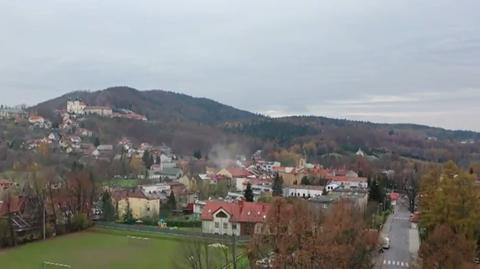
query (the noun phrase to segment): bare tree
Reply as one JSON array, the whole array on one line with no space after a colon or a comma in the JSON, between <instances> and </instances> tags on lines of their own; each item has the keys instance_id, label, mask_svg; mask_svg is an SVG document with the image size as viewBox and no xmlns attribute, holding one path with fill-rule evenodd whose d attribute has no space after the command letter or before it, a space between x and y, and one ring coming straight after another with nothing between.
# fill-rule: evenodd
<instances>
[{"instance_id":1,"label":"bare tree","mask_svg":"<svg viewBox=\"0 0 480 269\"><path fill-rule=\"evenodd\" d=\"M413 171L411 175L407 177L406 181L406 185L405 188L408 200L408 208L411 213L414 213L416 206L416 201L418 193L418 188L419 186L416 171Z\"/></svg>"}]
</instances>

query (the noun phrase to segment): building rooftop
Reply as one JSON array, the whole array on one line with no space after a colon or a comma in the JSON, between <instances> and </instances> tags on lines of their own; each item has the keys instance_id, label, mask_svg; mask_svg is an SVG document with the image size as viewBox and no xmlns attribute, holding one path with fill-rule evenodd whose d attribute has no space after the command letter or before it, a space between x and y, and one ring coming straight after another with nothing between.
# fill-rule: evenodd
<instances>
[{"instance_id":1,"label":"building rooftop","mask_svg":"<svg viewBox=\"0 0 480 269\"><path fill-rule=\"evenodd\" d=\"M202 212L201 219L204 220L213 220L213 215L220 210L223 210L231 216L230 222L248 222L253 223L264 222L271 207L271 205L267 203L260 203L240 201L235 203L231 203L223 201L208 201L205 206Z\"/></svg>"}]
</instances>

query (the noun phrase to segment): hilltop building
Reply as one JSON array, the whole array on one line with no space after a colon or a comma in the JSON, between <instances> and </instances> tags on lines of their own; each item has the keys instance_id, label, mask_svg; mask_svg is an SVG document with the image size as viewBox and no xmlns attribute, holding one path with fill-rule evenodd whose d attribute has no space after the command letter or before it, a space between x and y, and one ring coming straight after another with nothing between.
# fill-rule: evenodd
<instances>
[{"instance_id":1,"label":"hilltop building","mask_svg":"<svg viewBox=\"0 0 480 269\"><path fill-rule=\"evenodd\" d=\"M26 113L25 112L24 107L20 106L11 107L7 106L0 105L0 119L14 119L18 117L25 116Z\"/></svg>"}]
</instances>

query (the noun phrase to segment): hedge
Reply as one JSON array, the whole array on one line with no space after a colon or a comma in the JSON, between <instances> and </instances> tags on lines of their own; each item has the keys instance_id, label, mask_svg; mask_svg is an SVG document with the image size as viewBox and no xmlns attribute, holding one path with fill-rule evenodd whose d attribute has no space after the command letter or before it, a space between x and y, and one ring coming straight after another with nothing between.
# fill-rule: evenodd
<instances>
[{"instance_id":1,"label":"hedge","mask_svg":"<svg viewBox=\"0 0 480 269\"><path fill-rule=\"evenodd\" d=\"M168 227L201 227L201 221L169 221L167 220L166 222Z\"/></svg>"}]
</instances>

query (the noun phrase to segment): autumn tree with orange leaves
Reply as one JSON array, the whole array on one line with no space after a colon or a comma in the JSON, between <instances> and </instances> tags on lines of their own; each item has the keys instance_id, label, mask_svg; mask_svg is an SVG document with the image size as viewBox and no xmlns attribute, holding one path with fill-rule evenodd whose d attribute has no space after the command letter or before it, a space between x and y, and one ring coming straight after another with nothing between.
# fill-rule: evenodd
<instances>
[{"instance_id":1,"label":"autumn tree with orange leaves","mask_svg":"<svg viewBox=\"0 0 480 269\"><path fill-rule=\"evenodd\" d=\"M423 256L423 269L471 269L475 268L472 262L472 258L474 254L474 242L467 239L464 235L455 233L448 225L444 224L437 226L427 239L423 242L419 253L422 258Z\"/></svg>"},{"instance_id":2,"label":"autumn tree with orange leaves","mask_svg":"<svg viewBox=\"0 0 480 269\"><path fill-rule=\"evenodd\" d=\"M372 268L371 256L377 242L377 235L367 230L362 217L351 203L345 201L341 201L334 205L327 213L323 214L309 206L308 202L298 199L289 200L281 198L274 201L262 233L254 236L248 247L247 253L251 262L251 267L255 268L256 260L270 258L271 268L282 268L287 269L300 268L304 269L324 268L329 269Z\"/></svg>"}]
</instances>

